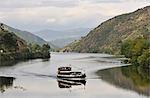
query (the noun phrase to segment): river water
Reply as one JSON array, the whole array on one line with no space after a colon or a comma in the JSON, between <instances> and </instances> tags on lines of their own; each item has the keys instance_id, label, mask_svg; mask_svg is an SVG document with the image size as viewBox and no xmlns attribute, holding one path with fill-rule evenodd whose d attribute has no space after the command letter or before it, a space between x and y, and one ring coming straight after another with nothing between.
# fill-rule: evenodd
<instances>
[{"instance_id":1,"label":"river water","mask_svg":"<svg viewBox=\"0 0 150 98\"><path fill-rule=\"evenodd\" d=\"M80 53L51 53L51 58L48 60L43 60L39 59L22 62L16 64L12 66L2 67L0 69L0 98L148 98L149 96L150 90L150 83L145 83L146 79L145 81L141 81L139 80L141 84L145 84L143 85L135 85L134 82L129 76L129 74L127 78L123 73L125 72L121 72L125 69L119 69L123 67L120 66L126 66L125 64L121 64L121 63L118 58L113 58L112 55L104 54L100 54ZM74 85L67 87L68 88L62 87L60 88L59 82L56 76L57 74L57 68L60 66L68 65L70 64L75 69L85 71L87 76L85 85ZM127 68L125 67L126 71L126 73L128 72ZM109 69L107 70L102 70L104 69ZM137 76L135 74L135 73L133 75Z\"/></svg>"}]
</instances>

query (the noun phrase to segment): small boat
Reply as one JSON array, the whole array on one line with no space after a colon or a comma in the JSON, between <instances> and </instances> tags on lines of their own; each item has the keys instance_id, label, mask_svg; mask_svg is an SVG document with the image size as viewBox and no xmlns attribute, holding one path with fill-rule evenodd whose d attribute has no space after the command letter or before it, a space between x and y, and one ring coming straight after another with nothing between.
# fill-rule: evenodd
<instances>
[{"instance_id":1,"label":"small boat","mask_svg":"<svg viewBox=\"0 0 150 98\"><path fill-rule=\"evenodd\" d=\"M59 88L72 88L72 86L77 86L84 85L85 87L86 81L85 77L86 79L86 74L82 72L78 71L73 71L71 66L67 67L59 67L58 70L57 79Z\"/></svg>"},{"instance_id":2,"label":"small boat","mask_svg":"<svg viewBox=\"0 0 150 98\"><path fill-rule=\"evenodd\" d=\"M86 78L86 74L78 71L72 71L72 69L69 65L69 67L59 67L58 70L57 78L62 78L67 79L65 78L72 79L73 81L73 79L77 80L81 80Z\"/></svg>"}]
</instances>

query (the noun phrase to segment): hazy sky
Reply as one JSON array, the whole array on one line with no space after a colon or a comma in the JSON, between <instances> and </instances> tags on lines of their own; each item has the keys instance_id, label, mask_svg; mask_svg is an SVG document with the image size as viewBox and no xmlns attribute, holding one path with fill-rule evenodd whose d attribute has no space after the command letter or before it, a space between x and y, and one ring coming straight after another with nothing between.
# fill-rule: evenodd
<instances>
[{"instance_id":1,"label":"hazy sky","mask_svg":"<svg viewBox=\"0 0 150 98\"><path fill-rule=\"evenodd\" d=\"M36 31L44 29L59 29L80 28L91 28L95 27L101 23L102 22L110 18L123 13L131 12L139 8L141 8L145 6L150 5L150 0L0 0L0 22L3 22L8 25L24 30L32 31Z\"/></svg>"}]
</instances>

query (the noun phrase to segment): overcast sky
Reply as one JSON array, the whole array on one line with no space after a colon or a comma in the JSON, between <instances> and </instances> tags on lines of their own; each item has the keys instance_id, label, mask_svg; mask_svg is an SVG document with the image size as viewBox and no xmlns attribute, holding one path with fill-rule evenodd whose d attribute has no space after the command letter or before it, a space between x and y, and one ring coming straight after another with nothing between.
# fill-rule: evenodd
<instances>
[{"instance_id":1,"label":"overcast sky","mask_svg":"<svg viewBox=\"0 0 150 98\"><path fill-rule=\"evenodd\" d=\"M2 22L13 27L29 31L36 31L44 29L60 29L83 28L92 28L97 26L98 25L102 22L110 18L120 14L134 11L139 8L146 7L144 6L150 5L150 0L0 0L0 22Z\"/></svg>"}]
</instances>

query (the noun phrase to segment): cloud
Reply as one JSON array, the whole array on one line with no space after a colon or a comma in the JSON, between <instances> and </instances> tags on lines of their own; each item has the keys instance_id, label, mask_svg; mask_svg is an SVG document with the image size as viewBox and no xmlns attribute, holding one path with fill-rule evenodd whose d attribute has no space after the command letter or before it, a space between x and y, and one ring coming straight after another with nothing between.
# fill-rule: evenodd
<instances>
[{"instance_id":1,"label":"cloud","mask_svg":"<svg viewBox=\"0 0 150 98\"><path fill-rule=\"evenodd\" d=\"M40 7L72 7L77 5L78 4L78 0L0 0L1 4L0 2L0 8L25 8Z\"/></svg>"},{"instance_id":2,"label":"cloud","mask_svg":"<svg viewBox=\"0 0 150 98\"><path fill-rule=\"evenodd\" d=\"M139 2L134 2L134 0L0 0L0 17L1 22L3 22L11 26L12 26L25 30L36 31L40 29L46 29L50 28L57 29L73 28L84 27L92 28L97 26L98 25L102 22L108 19L117 15L134 11L139 8L141 8L150 4L150 3L145 0L143 0L143 2L139 0L136 0Z\"/></svg>"},{"instance_id":3,"label":"cloud","mask_svg":"<svg viewBox=\"0 0 150 98\"><path fill-rule=\"evenodd\" d=\"M49 18L51 19L47 19L46 22L51 23L56 22L56 19L54 18Z\"/></svg>"},{"instance_id":4,"label":"cloud","mask_svg":"<svg viewBox=\"0 0 150 98\"><path fill-rule=\"evenodd\" d=\"M73 7L78 5L79 1L80 0L44 0L40 3L43 5L48 6L61 7Z\"/></svg>"},{"instance_id":5,"label":"cloud","mask_svg":"<svg viewBox=\"0 0 150 98\"><path fill-rule=\"evenodd\" d=\"M0 0L1 4L0 2L0 8L32 8L36 7L34 8L43 7L63 7L61 8L68 7L73 7L78 6L81 2L84 3L88 2L91 3L95 4L98 3L120 3L129 2L127 3L132 2L150 2L150 0Z\"/></svg>"},{"instance_id":6,"label":"cloud","mask_svg":"<svg viewBox=\"0 0 150 98\"><path fill-rule=\"evenodd\" d=\"M121 0L82 0L82 1L94 3L119 3L123 1Z\"/></svg>"},{"instance_id":7,"label":"cloud","mask_svg":"<svg viewBox=\"0 0 150 98\"><path fill-rule=\"evenodd\" d=\"M87 1L93 3L120 3L129 2L127 3L132 2L150 2L150 0L84 0L82 1Z\"/></svg>"}]
</instances>

